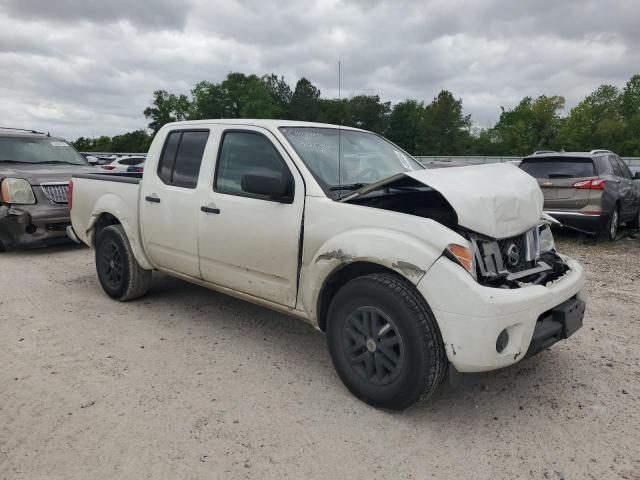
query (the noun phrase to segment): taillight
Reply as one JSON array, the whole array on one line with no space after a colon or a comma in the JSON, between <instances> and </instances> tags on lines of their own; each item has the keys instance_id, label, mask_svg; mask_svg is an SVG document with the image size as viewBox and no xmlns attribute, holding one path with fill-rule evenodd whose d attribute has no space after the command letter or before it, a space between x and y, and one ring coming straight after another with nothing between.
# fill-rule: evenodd
<instances>
[{"instance_id":1,"label":"taillight","mask_svg":"<svg viewBox=\"0 0 640 480\"><path fill-rule=\"evenodd\" d=\"M574 183L572 187L579 189L604 190L606 184L606 180L602 179L596 179L592 180L587 180Z\"/></svg>"},{"instance_id":2,"label":"taillight","mask_svg":"<svg viewBox=\"0 0 640 480\"><path fill-rule=\"evenodd\" d=\"M115 169L115 166L111 165L103 165L102 168L106 170L111 170Z\"/></svg>"},{"instance_id":3,"label":"taillight","mask_svg":"<svg viewBox=\"0 0 640 480\"><path fill-rule=\"evenodd\" d=\"M67 190L68 206L71 211L73 200L73 181L71 180L67 186Z\"/></svg>"}]
</instances>

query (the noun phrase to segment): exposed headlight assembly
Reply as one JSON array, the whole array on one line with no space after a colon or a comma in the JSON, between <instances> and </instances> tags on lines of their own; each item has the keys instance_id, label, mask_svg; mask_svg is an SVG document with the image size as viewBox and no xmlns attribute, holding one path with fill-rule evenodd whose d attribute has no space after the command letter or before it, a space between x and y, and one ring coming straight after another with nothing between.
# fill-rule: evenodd
<instances>
[{"instance_id":1,"label":"exposed headlight assembly","mask_svg":"<svg viewBox=\"0 0 640 480\"><path fill-rule=\"evenodd\" d=\"M26 180L18 178L4 178L0 185L1 198L4 203L13 204L35 204L36 202L34 194L30 183Z\"/></svg>"},{"instance_id":2,"label":"exposed headlight assembly","mask_svg":"<svg viewBox=\"0 0 640 480\"><path fill-rule=\"evenodd\" d=\"M544 224L539 227L539 237L540 253L555 251L555 244L551 228L548 224Z\"/></svg>"}]
</instances>

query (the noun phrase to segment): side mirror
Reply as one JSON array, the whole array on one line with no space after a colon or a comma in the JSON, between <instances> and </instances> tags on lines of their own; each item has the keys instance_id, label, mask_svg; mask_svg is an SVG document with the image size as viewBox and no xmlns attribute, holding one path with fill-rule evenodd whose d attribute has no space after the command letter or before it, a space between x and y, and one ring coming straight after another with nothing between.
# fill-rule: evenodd
<instances>
[{"instance_id":1,"label":"side mirror","mask_svg":"<svg viewBox=\"0 0 640 480\"><path fill-rule=\"evenodd\" d=\"M280 175L268 173L251 173L242 175L241 180L241 187L244 192L267 197L272 200L282 203L293 203L294 184L293 179L290 175Z\"/></svg>"},{"instance_id":2,"label":"side mirror","mask_svg":"<svg viewBox=\"0 0 640 480\"><path fill-rule=\"evenodd\" d=\"M636 180L640 180L640 171L636 172L635 171L634 179Z\"/></svg>"}]
</instances>

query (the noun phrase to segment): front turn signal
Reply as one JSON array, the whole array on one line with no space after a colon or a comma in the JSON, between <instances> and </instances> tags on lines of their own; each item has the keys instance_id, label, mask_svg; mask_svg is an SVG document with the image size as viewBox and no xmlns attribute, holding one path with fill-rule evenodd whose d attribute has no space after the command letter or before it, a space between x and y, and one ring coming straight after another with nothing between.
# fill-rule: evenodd
<instances>
[{"instance_id":1,"label":"front turn signal","mask_svg":"<svg viewBox=\"0 0 640 480\"><path fill-rule=\"evenodd\" d=\"M475 274L473 260L473 255L472 251L468 248L457 244L449 244L444 251L444 256L457 263L467 270L475 279Z\"/></svg>"}]
</instances>

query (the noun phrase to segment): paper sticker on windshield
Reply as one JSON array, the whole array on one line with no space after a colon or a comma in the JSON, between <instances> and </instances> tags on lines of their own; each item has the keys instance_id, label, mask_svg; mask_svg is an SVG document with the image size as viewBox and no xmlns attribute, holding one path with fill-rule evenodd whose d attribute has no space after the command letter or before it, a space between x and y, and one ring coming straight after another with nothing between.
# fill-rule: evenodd
<instances>
[{"instance_id":1,"label":"paper sticker on windshield","mask_svg":"<svg viewBox=\"0 0 640 480\"><path fill-rule=\"evenodd\" d=\"M402 152L395 150L394 149L395 156L399 159L403 166L409 170L413 170L413 166L410 163L407 158Z\"/></svg>"},{"instance_id":2,"label":"paper sticker on windshield","mask_svg":"<svg viewBox=\"0 0 640 480\"><path fill-rule=\"evenodd\" d=\"M69 146L67 143L58 141L52 141L51 144L52 146L59 147L65 147Z\"/></svg>"}]
</instances>

